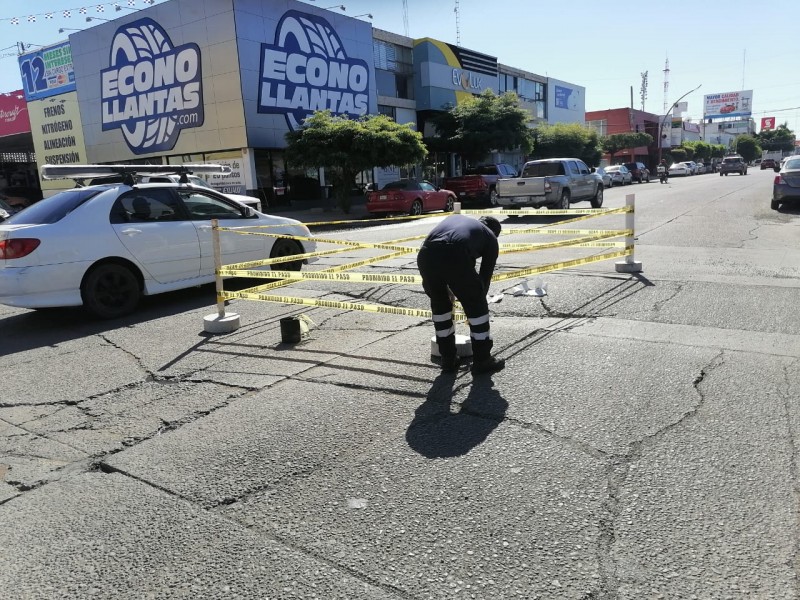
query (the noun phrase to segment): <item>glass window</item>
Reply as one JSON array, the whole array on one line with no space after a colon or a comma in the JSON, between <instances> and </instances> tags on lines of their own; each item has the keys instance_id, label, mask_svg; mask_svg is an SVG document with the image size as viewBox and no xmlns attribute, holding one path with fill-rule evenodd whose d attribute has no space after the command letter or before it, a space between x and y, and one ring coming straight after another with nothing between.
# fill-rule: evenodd
<instances>
[{"instance_id":1,"label":"glass window","mask_svg":"<svg viewBox=\"0 0 800 600\"><path fill-rule=\"evenodd\" d=\"M567 163L568 167L569 173L575 175L579 174L579 169L577 163L574 161L570 161Z\"/></svg>"},{"instance_id":2,"label":"glass window","mask_svg":"<svg viewBox=\"0 0 800 600\"><path fill-rule=\"evenodd\" d=\"M90 187L92 188L77 188L62 192L34 204L7 219L3 224L51 224L57 222L85 202L96 195L111 188Z\"/></svg>"},{"instance_id":3,"label":"glass window","mask_svg":"<svg viewBox=\"0 0 800 600\"><path fill-rule=\"evenodd\" d=\"M423 191L436 191L436 188L428 182L423 182L419 183L420 187Z\"/></svg>"},{"instance_id":4,"label":"glass window","mask_svg":"<svg viewBox=\"0 0 800 600\"><path fill-rule=\"evenodd\" d=\"M195 191L179 191L178 194L183 202L191 219L196 220L227 219L240 219L244 218L241 207L230 204L219 198Z\"/></svg>"},{"instance_id":5,"label":"glass window","mask_svg":"<svg viewBox=\"0 0 800 600\"><path fill-rule=\"evenodd\" d=\"M395 73L387 70L375 69L376 76L377 94L392 97L397 97L398 93Z\"/></svg>"},{"instance_id":6,"label":"glass window","mask_svg":"<svg viewBox=\"0 0 800 600\"><path fill-rule=\"evenodd\" d=\"M577 161L580 173L585 175L590 173L590 171L587 165L581 161Z\"/></svg>"},{"instance_id":7,"label":"glass window","mask_svg":"<svg viewBox=\"0 0 800 600\"><path fill-rule=\"evenodd\" d=\"M148 189L137 188L118 198L111 212L111 223L130 222L139 223L180 220L183 215L180 205L171 189L162 188Z\"/></svg>"},{"instance_id":8,"label":"glass window","mask_svg":"<svg viewBox=\"0 0 800 600\"><path fill-rule=\"evenodd\" d=\"M378 104L378 113L389 117L396 121L396 108L391 106L383 105Z\"/></svg>"}]
</instances>

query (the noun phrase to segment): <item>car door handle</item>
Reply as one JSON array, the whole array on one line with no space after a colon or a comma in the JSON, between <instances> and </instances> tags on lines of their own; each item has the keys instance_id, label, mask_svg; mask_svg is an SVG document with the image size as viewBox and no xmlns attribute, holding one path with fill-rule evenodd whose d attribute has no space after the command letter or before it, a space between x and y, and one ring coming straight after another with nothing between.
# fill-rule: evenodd
<instances>
[{"instance_id":1,"label":"car door handle","mask_svg":"<svg viewBox=\"0 0 800 600\"><path fill-rule=\"evenodd\" d=\"M121 230L120 234L121 233L128 236L132 236L137 235L142 233L142 229L131 228L127 228L122 230Z\"/></svg>"}]
</instances>

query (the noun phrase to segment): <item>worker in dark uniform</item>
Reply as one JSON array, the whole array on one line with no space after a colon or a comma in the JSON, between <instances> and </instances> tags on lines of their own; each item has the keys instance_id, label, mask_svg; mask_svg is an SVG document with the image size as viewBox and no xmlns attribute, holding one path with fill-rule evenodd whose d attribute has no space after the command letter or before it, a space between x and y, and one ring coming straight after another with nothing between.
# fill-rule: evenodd
<instances>
[{"instance_id":1,"label":"worker in dark uniform","mask_svg":"<svg viewBox=\"0 0 800 600\"><path fill-rule=\"evenodd\" d=\"M501 224L493 217L485 216L477 220L465 215L455 214L446 218L432 230L423 243L416 260L423 280L423 288L430 299L437 344L442 360L442 371L453 372L457 370L458 364L453 316L453 296L459 300L468 319L472 348L473 360L471 369L473 373L491 373L503 369L506 360L491 356L492 342L490 330L487 294L499 251L498 237L501 231ZM481 259L480 272L475 272L477 258Z\"/></svg>"}]
</instances>

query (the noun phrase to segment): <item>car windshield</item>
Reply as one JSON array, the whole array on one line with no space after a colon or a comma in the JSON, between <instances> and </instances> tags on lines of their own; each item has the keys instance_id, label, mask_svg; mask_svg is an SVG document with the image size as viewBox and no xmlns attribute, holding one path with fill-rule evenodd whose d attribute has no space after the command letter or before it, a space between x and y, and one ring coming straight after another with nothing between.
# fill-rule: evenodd
<instances>
[{"instance_id":1,"label":"car windshield","mask_svg":"<svg viewBox=\"0 0 800 600\"><path fill-rule=\"evenodd\" d=\"M76 188L59 193L36 203L7 219L3 224L26 224L31 225L56 223L89 199L108 189L113 189L113 186L96 186L84 188Z\"/></svg>"},{"instance_id":2,"label":"car windshield","mask_svg":"<svg viewBox=\"0 0 800 600\"><path fill-rule=\"evenodd\" d=\"M616 172L621 170L619 166L611 166L606 169L609 172Z\"/></svg>"},{"instance_id":3,"label":"car windshield","mask_svg":"<svg viewBox=\"0 0 800 600\"><path fill-rule=\"evenodd\" d=\"M784 165L784 169L787 170L800 170L800 158L798 159L787 160Z\"/></svg>"},{"instance_id":4,"label":"car windshield","mask_svg":"<svg viewBox=\"0 0 800 600\"><path fill-rule=\"evenodd\" d=\"M0 209L3 209L9 212L11 212L13 208L2 199L0 197Z\"/></svg>"}]
</instances>

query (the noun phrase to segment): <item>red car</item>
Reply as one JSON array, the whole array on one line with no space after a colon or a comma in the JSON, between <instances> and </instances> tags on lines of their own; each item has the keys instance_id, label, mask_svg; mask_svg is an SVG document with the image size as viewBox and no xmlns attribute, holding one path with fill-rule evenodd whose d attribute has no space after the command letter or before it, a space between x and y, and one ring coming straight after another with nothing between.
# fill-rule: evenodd
<instances>
[{"instance_id":1,"label":"red car","mask_svg":"<svg viewBox=\"0 0 800 600\"><path fill-rule=\"evenodd\" d=\"M366 207L368 213L372 215L380 213L405 213L411 215L419 215L425 212L441 210L447 212L452 211L456 197L455 193L449 190L438 188L429 182L410 179L404 179L386 184L381 190L368 192Z\"/></svg>"}]
</instances>

